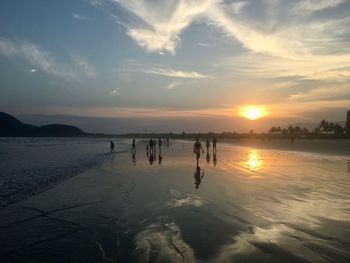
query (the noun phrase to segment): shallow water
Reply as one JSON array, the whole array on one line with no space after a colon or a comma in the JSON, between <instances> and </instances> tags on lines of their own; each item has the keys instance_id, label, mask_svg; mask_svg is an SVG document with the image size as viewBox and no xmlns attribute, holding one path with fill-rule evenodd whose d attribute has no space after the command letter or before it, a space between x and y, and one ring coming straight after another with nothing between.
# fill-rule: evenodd
<instances>
[{"instance_id":1,"label":"shallow water","mask_svg":"<svg viewBox=\"0 0 350 263\"><path fill-rule=\"evenodd\" d=\"M257 149L225 145L220 145L215 157L212 153L202 155L198 169L191 154L192 144L179 142L168 149L163 150L161 165L157 159L152 166L141 156L132 168L129 163L106 164L103 169L113 172L124 171L124 175L133 179L136 186L129 198L131 203L126 221L134 228L141 228L134 238L138 260L142 262L155 261L170 261L251 262L302 262L306 261L319 262L325 261L350 262L350 177L348 160L343 156L333 156L287 151Z\"/></svg>"},{"instance_id":2,"label":"shallow water","mask_svg":"<svg viewBox=\"0 0 350 263\"><path fill-rule=\"evenodd\" d=\"M10 138L0 137L0 208L5 206L10 203L24 199L41 192L49 188L65 179L78 174L93 166L100 164L106 159L109 148L109 141L106 139L84 138ZM117 140L116 142L118 151L125 151L125 140Z\"/></svg>"},{"instance_id":3,"label":"shallow water","mask_svg":"<svg viewBox=\"0 0 350 263\"><path fill-rule=\"evenodd\" d=\"M202 156L198 169L192 151L192 143L184 142L171 143L169 147L164 146L160 157L158 151L151 165L146 155L146 142L138 142L135 158L128 152L111 155L103 165L64 182L52 189L14 206L3 210L0 216L8 222L0 225L0 242L7 235L7 246L0 249L0 254L9 262L19 262L24 259L28 262L243 262L350 262L350 175L349 162L346 156L324 155L309 153L253 148L219 144L215 158L211 152ZM26 219L13 221L14 216ZM25 244L18 244L20 239L25 240Z\"/></svg>"}]
</instances>

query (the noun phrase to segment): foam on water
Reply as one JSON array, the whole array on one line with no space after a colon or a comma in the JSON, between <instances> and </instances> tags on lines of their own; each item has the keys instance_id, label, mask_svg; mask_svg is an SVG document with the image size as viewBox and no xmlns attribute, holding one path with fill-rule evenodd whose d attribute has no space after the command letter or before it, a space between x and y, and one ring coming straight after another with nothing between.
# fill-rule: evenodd
<instances>
[{"instance_id":1,"label":"foam on water","mask_svg":"<svg viewBox=\"0 0 350 263\"><path fill-rule=\"evenodd\" d=\"M109 147L109 141L105 139L77 138L0 138L0 208L5 206L10 203L21 200L41 192L62 181L63 180L82 172L91 167L102 163L108 155ZM121 152L126 150L125 141L121 140L116 140L116 152Z\"/></svg>"}]
</instances>

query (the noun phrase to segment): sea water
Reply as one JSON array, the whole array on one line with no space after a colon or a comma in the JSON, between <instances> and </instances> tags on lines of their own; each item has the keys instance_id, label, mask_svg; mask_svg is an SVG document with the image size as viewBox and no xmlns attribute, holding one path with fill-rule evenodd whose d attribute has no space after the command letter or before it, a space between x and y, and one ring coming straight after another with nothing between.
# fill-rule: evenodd
<instances>
[{"instance_id":1,"label":"sea water","mask_svg":"<svg viewBox=\"0 0 350 263\"><path fill-rule=\"evenodd\" d=\"M108 156L109 148L109 140L105 139L83 138L0 138L0 208L5 206L10 203L24 199L41 192L66 179L102 162ZM120 139L116 141L116 151L125 151L126 142Z\"/></svg>"}]
</instances>

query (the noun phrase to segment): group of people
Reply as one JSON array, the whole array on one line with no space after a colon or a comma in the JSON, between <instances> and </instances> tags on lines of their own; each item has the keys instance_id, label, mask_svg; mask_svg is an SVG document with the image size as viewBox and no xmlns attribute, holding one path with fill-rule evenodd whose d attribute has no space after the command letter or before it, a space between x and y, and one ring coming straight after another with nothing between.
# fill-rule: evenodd
<instances>
[{"instance_id":1,"label":"group of people","mask_svg":"<svg viewBox=\"0 0 350 263\"><path fill-rule=\"evenodd\" d=\"M159 137L158 140L151 138L148 143L146 148L147 154L147 156L152 158L155 159L157 146L157 142L158 142L158 146L160 157L163 143L163 140ZM196 138L196 142L194 144L193 151L196 155L197 166L198 166L201 153L204 154L204 151L201 143L198 138ZM216 152L217 140L215 136L212 140L214 166L216 163ZM207 138L206 141L207 156L206 158L208 163L210 160L210 147L211 145L210 138ZM135 159L136 149L136 141L134 138L132 141L132 147L131 151L134 159ZM115 144L111 139L110 144L110 152L114 154L115 148ZM167 146L169 143L169 139L167 139ZM161 156L159 159L161 160Z\"/></svg>"},{"instance_id":2,"label":"group of people","mask_svg":"<svg viewBox=\"0 0 350 263\"><path fill-rule=\"evenodd\" d=\"M194 153L196 154L197 165L199 164L199 160L202 152L202 154L204 154L204 150L203 149L200 140L199 142L199 138L196 138L196 142L194 143L193 152ZM215 136L212 140L213 148L213 155L216 156L216 150L217 140ZM209 155L209 150L211 145L210 143L210 139L208 138L207 137L206 143L207 155L207 159Z\"/></svg>"},{"instance_id":3,"label":"group of people","mask_svg":"<svg viewBox=\"0 0 350 263\"><path fill-rule=\"evenodd\" d=\"M155 154L156 152L157 144L157 140L151 138L148 143L147 146L146 151L147 149L147 155L150 154ZM158 138L158 142L159 152L161 152L161 149L163 142L161 139L162 138Z\"/></svg>"},{"instance_id":4,"label":"group of people","mask_svg":"<svg viewBox=\"0 0 350 263\"><path fill-rule=\"evenodd\" d=\"M193 151L196 155L196 161L197 161L195 170L194 175L194 179L195 187L197 190L199 186L204 175L204 172L199 165L199 160L201 156L201 153L204 154L204 150L201 143L197 137L193 147ZM162 162L162 155L161 153L163 142L162 138L158 138L158 140L151 138L148 142L146 147L147 155L149 161L151 165L157 160L156 154L157 150L157 143L158 145L159 153L158 160L160 165ZM213 162L215 167L217 161L216 159L217 141L216 137L212 138L213 154ZM207 138L205 144L207 152L206 160L209 164L210 161L210 152L211 142L210 138ZM132 146L131 150L134 166L136 163L136 141L134 138L132 141ZM115 145L113 141L110 141L110 149L111 153L114 153ZM169 139L166 140L167 145L169 145Z\"/></svg>"},{"instance_id":5,"label":"group of people","mask_svg":"<svg viewBox=\"0 0 350 263\"><path fill-rule=\"evenodd\" d=\"M199 165L199 160L202 152L204 155L204 151L200 141L199 142L199 138L196 138L196 142L194 144L193 151L196 155L196 160L197 162L194 174L194 179L195 187L197 190L199 186L203 177L204 177L204 172ZM217 160L216 156L217 144L217 140L215 136L212 140L213 150L213 159L214 167L216 166ZM210 161L210 148L211 144L209 138L207 138L206 141L206 148L207 150L206 159L209 164Z\"/></svg>"}]
</instances>

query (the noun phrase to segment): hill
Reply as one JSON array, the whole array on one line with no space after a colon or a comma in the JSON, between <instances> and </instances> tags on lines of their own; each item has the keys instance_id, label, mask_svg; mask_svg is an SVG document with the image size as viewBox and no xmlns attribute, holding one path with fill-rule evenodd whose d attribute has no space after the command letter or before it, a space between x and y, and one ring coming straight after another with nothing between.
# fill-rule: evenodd
<instances>
[{"instance_id":1,"label":"hill","mask_svg":"<svg viewBox=\"0 0 350 263\"><path fill-rule=\"evenodd\" d=\"M75 137L87 135L84 131L74 126L57 124L45 125L40 127L28 124L23 123L14 117L4 112L0 112L0 137Z\"/></svg>"}]
</instances>

